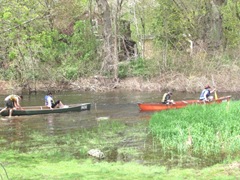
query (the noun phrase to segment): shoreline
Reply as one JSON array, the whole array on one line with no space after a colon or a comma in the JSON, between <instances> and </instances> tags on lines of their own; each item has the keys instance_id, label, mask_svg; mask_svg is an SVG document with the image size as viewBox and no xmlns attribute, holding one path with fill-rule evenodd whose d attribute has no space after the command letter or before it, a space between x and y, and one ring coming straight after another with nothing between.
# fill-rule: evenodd
<instances>
[{"instance_id":1,"label":"shoreline","mask_svg":"<svg viewBox=\"0 0 240 180\"><path fill-rule=\"evenodd\" d=\"M0 81L0 90L1 94L16 93L26 93L30 94L32 93L52 91L54 92L61 91L69 91L67 90L76 91L82 91L103 92L114 91L118 90L139 91L153 92L174 91L196 93L201 92L204 87L209 84L212 88L216 88L218 92L236 92L240 91L240 84L235 81L228 81L220 77L215 77L215 82L214 80L210 80L206 77L187 77L176 75L172 76L164 76L160 78L145 79L138 77L134 77L122 79L115 80L108 78L96 76L88 78L82 78L77 81L69 81L57 83L47 82L42 82L30 83L26 85L22 86L14 82L4 81Z\"/></svg>"}]
</instances>

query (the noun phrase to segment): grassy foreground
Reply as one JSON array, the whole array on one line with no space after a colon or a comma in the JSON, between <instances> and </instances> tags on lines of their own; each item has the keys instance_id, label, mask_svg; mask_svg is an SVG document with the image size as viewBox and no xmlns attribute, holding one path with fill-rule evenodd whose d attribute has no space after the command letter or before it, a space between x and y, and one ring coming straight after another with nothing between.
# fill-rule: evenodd
<instances>
[{"instance_id":1,"label":"grassy foreground","mask_svg":"<svg viewBox=\"0 0 240 180\"><path fill-rule=\"evenodd\" d=\"M167 111L155 114L152 118L150 123L151 131L156 138L160 141L165 152L172 151L177 154L182 155L201 155L201 157L208 157L218 156L225 160L240 157L240 123L239 118L240 108L240 102L236 101L237 102L229 102L220 104L206 105L198 105L188 106L182 109L174 111Z\"/></svg>"},{"instance_id":2,"label":"grassy foreground","mask_svg":"<svg viewBox=\"0 0 240 180\"><path fill-rule=\"evenodd\" d=\"M200 170L188 169L175 169L167 170L166 168L158 166L145 166L134 163L117 163L97 162L89 159L83 160L72 159L60 161L60 160L55 162L48 159L40 158L36 160L32 155L28 154L20 154L16 152L8 152L8 156L1 154L1 161L4 157L4 164L7 174L1 168L1 175L2 179L22 180L25 179L39 180L48 179L57 179L96 180L113 180L111 179L120 180L129 180L136 179L134 180L171 179L204 179L202 180L211 179L235 179L240 178L240 173L239 169L240 163L234 163L230 165L218 165ZM10 159L8 158L13 157Z\"/></svg>"}]
</instances>

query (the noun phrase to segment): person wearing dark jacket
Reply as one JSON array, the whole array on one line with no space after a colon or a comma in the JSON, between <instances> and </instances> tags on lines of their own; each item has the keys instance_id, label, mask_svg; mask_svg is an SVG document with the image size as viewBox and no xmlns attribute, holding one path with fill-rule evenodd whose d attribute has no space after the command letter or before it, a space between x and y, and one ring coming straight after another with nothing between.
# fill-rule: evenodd
<instances>
[{"instance_id":1,"label":"person wearing dark jacket","mask_svg":"<svg viewBox=\"0 0 240 180\"><path fill-rule=\"evenodd\" d=\"M175 101L171 100L172 92L168 91L170 92L165 93L162 98L162 104L174 104L174 102Z\"/></svg>"}]
</instances>

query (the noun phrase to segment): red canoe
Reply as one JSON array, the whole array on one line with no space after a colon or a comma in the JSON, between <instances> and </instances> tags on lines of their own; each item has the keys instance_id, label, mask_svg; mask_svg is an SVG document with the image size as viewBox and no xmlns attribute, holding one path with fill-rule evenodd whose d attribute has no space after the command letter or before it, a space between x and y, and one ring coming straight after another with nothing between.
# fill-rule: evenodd
<instances>
[{"instance_id":1,"label":"red canoe","mask_svg":"<svg viewBox=\"0 0 240 180\"><path fill-rule=\"evenodd\" d=\"M139 109L142 111L159 111L171 109L177 109L182 108L188 105L195 104L206 104L219 103L226 102L230 100L231 96L225 96L209 102L205 102L200 100L191 100L175 101L175 104L169 104L155 103L138 103Z\"/></svg>"}]
</instances>

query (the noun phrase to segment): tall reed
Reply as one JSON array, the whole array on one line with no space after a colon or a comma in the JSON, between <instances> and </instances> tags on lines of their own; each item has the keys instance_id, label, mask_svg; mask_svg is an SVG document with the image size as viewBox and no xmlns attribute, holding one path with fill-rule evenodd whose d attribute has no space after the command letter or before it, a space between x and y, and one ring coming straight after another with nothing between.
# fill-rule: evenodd
<instances>
[{"instance_id":1,"label":"tall reed","mask_svg":"<svg viewBox=\"0 0 240 180\"><path fill-rule=\"evenodd\" d=\"M165 154L169 151L173 151L179 155L183 155L187 153L198 154L205 156L213 155L230 156L237 155L240 150L240 122L239 117L240 109L240 100L235 102L231 102L219 104L207 105L192 105L182 109L176 110L172 110L164 111L156 113L151 117L150 124L150 130L153 135L158 139L163 147Z\"/></svg>"}]
</instances>

